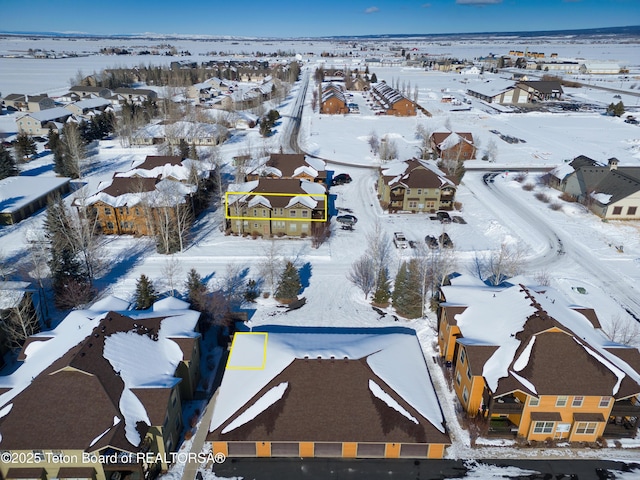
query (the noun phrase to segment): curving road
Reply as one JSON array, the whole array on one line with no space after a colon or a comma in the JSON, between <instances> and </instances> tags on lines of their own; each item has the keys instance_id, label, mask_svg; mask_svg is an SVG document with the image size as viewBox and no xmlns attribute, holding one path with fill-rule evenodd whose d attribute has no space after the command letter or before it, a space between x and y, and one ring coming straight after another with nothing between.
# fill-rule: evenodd
<instances>
[{"instance_id":1,"label":"curving road","mask_svg":"<svg viewBox=\"0 0 640 480\"><path fill-rule=\"evenodd\" d=\"M504 223L516 232L533 232L536 238L528 238L524 235L519 236L531 246L535 255L529 258L530 267L570 267L572 263L577 264L590 274L594 283L625 309L634 319L640 322L640 293L635 286L611 270L610 266L591 252L589 247L557 225L553 225L536 210L511 193L509 188L505 188L500 181L496 181L501 174L494 172L467 172L464 183L481 203L496 214Z\"/></svg>"}]
</instances>

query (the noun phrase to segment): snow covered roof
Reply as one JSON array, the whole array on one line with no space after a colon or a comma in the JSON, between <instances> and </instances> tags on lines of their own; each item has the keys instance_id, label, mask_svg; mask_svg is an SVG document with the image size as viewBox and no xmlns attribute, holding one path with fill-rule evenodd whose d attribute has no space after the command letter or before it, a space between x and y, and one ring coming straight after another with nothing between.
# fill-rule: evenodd
<instances>
[{"instance_id":1,"label":"snow covered roof","mask_svg":"<svg viewBox=\"0 0 640 480\"><path fill-rule=\"evenodd\" d=\"M0 213L10 213L15 211L54 191L59 189L70 181L70 178L60 177L30 176L13 176L0 180Z\"/></svg>"},{"instance_id":2,"label":"snow covered roof","mask_svg":"<svg viewBox=\"0 0 640 480\"><path fill-rule=\"evenodd\" d=\"M392 188L398 185L402 185L409 188L440 188L445 185L455 186L454 182L448 178L444 172L438 168L434 161L414 159L399 161L394 161L387 163L381 171L381 175L385 178L385 182Z\"/></svg>"},{"instance_id":3,"label":"snow covered roof","mask_svg":"<svg viewBox=\"0 0 640 480\"><path fill-rule=\"evenodd\" d=\"M381 399L390 408L415 425L419 424L443 443L450 443L445 433L444 420L418 340L413 330L392 328L384 329L317 329L293 328L284 330L266 326L257 331L236 332L209 428L215 438L243 439L244 435L235 429L244 424L243 433L251 429L249 425L260 421L260 414L273 415L273 406L279 410L277 426L271 436L275 441L282 435L294 435L287 440L362 441L385 441L384 435L377 431L378 438L363 439L369 430L366 424L352 425L358 421L340 413L355 409L354 416L383 414L372 407L373 398ZM331 408L338 401L342 406L335 411L306 413L307 421L299 424L295 432L285 431L297 414L290 409L290 402L321 403ZM342 391L343 381L351 384L355 398ZM290 398L304 392L303 397ZM395 441L410 441L402 438ZM302 381L299 375L308 379Z\"/></svg>"},{"instance_id":4,"label":"snow covered roof","mask_svg":"<svg viewBox=\"0 0 640 480\"><path fill-rule=\"evenodd\" d=\"M180 338L192 338L199 335L194 331L200 314L176 304L169 310L162 309L162 317L153 311L127 311L126 316L113 311L101 311L103 307L123 305L121 300L110 297L86 310L74 310L53 330L32 336L24 352L24 361L16 371L0 378L0 410L7 412L0 420L0 449L68 449L94 451L109 445L127 451L136 451L148 426L163 424L164 414L158 419L157 405L150 403L150 398L168 397L168 392L181 380L175 376L178 364L185 356L176 340ZM138 422L146 423L144 429Z\"/></svg>"},{"instance_id":5,"label":"snow covered roof","mask_svg":"<svg viewBox=\"0 0 640 480\"><path fill-rule=\"evenodd\" d=\"M451 284L440 288L446 300L442 306L468 306L455 316L455 321L464 338L457 341L465 345L495 345L498 349L484 362L482 373L489 389L496 395L519 389L535 394L556 394L609 395L619 398L640 391L640 373L620 358L605 349L612 344L584 314L585 309L569 303L555 290L549 287L526 287L522 284L506 287L494 287Z\"/></svg>"},{"instance_id":6,"label":"snow covered roof","mask_svg":"<svg viewBox=\"0 0 640 480\"><path fill-rule=\"evenodd\" d=\"M47 109L35 112L29 113L25 115L30 117L41 122L56 120L62 118L67 118L72 116L72 112L64 107L55 107L53 108Z\"/></svg>"}]
</instances>

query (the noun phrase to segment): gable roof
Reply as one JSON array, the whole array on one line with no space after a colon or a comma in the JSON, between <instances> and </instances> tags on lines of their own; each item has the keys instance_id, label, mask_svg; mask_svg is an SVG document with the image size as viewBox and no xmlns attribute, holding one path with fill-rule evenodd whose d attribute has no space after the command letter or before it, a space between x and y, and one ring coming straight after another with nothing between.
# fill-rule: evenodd
<instances>
[{"instance_id":1,"label":"gable roof","mask_svg":"<svg viewBox=\"0 0 640 480\"><path fill-rule=\"evenodd\" d=\"M443 305L468 305L467 310L454 316L464 338L456 340L463 345L497 346L496 351L482 364L482 373L489 389L497 396L518 389L536 395L563 394L612 396L619 399L640 392L640 372L606 349L612 344L599 329L594 328L593 318L587 318L582 313L585 309L568 304L558 292L548 287L528 287L517 285L501 288L458 288L453 285L441 287L447 299Z\"/></svg>"},{"instance_id":2,"label":"gable roof","mask_svg":"<svg viewBox=\"0 0 640 480\"><path fill-rule=\"evenodd\" d=\"M259 332L236 334L211 421L209 439L264 441L335 441L430 443L451 443L444 427L444 421L415 332L408 329L314 329L296 328L283 332L266 327ZM256 362L261 364L261 369L241 369Z\"/></svg>"},{"instance_id":3,"label":"gable roof","mask_svg":"<svg viewBox=\"0 0 640 480\"><path fill-rule=\"evenodd\" d=\"M1 379L0 414L0 448L20 450L45 449L78 449L93 451L109 446L128 451L136 451L145 433L151 425L162 425L168 401L162 402L180 380L174 376L177 365L185 356L173 338L191 338L198 335L194 332L199 312L183 309L166 311L161 315L151 312L133 312L128 316L112 311L98 315L95 311L74 311L55 330L30 337L41 341L30 343L24 350L24 362L14 373Z\"/></svg>"},{"instance_id":4,"label":"gable roof","mask_svg":"<svg viewBox=\"0 0 640 480\"><path fill-rule=\"evenodd\" d=\"M455 183L440 170L433 161L421 160L414 158L408 160L391 162L387 163L381 170L381 174L384 182L391 188L398 186L403 186L407 188L442 188L446 186L455 188Z\"/></svg>"},{"instance_id":5,"label":"gable roof","mask_svg":"<svg viewBox=\"0 0 640 480\"><path fill-rule=\"evenodd\" d=\"M273 178L262 178L258 180L241 184L230 185L228 199L230 205L238 202L252 204L258 202L269 208L288 208L298 203L308 208L324 208L326 197L326 187L320 184L301 179ZM231 193L235 191L244 193L242 195Z\"/></svg>"}]
</instances>

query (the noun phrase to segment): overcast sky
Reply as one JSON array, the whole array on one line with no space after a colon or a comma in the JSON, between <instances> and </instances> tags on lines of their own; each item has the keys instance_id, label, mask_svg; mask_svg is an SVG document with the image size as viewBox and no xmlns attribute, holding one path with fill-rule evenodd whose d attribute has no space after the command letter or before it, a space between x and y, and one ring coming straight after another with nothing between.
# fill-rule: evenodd
<instances>
[{"instance_id":1,"label":"overcast sky","mask_svg":"<svg viewBox=\"0 0 640 480\"><path fill-rule=\"evenodd\" d=\"M0 0L0 14L3 20L0 31L21 32L70 32L96 34L127 34L142 33L256 36L261 37L314 37L339 35L464 33L577 29L636 25L640 24L640 0L310 0L243 0L226 2L205 0L113 0L106 2L70 0Z\"/></svg>"}]
</instances>

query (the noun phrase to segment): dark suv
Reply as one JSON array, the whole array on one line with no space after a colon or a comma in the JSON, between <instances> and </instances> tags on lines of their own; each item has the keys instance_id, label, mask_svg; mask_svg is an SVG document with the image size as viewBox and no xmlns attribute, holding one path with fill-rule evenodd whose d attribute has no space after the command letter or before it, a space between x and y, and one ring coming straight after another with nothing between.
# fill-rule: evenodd
<instances>
[{"instance_id":1,"label":"dark suv","mask_svg":"<svg viewBox=\"0 0 640 480\"><path fill-rule=\"evenodd\" d=\"M352 179L349 174L343 173L342 173L333 178L332 183L332 185L342 185L346 183L351 183Z\"/></svg>"}]
</instances>

